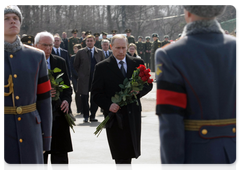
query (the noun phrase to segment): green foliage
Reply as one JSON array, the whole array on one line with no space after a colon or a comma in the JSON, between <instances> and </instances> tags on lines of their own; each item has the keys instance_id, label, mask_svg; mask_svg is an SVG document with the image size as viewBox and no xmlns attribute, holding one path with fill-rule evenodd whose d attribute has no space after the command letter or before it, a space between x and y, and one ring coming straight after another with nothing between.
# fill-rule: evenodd
<instances>
[{"instance_id":1,"label":"green foliage","mask_svg":"<svg viewBox=\"0 0 240 170\"><path fill-rule=\"evenodd\" d=\"M53 74L56 73L62 72L61 71L61 69L60 69L56 67L57 68L55 68L52 70L48 69L48 75L51 83L51 87L55 89L56 90L56 94L55 97L51 97L53 98L51 99L55 101L59 99L60 93L61 91L62 93L63 89L66 89L70 87L66 85L65 86L63 79L64 78L60 78L65 74L63 73L61 73L56 76L56 78L55 80Z\"/></svg>"}]
</instances>

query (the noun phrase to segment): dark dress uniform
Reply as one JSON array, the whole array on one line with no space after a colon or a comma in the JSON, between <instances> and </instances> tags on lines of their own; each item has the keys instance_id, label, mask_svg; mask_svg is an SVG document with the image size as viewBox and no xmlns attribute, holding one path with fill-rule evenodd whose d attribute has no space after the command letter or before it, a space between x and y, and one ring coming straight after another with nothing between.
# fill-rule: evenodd
<instances>
[{"instance_id":1,"label":"dark dress uniform","mask_svg":"<svg viewBox=\"0 0 240 170\"><path fill-rule=\"evenodd\" d=\"M154 72L155 72L155 54L156 50L162 46L161 42L157 39L156 41L153 41L151 51L150 64L151 62L150 67L151 71Z\"/></svg>"},{"instance_id":2,"label":"dark dress uniform","mask_svg":"<svg viewBox=\"0 0 240 170\"><path fill-rule=\"evenodd\" d=\"M148 43L146 40L145 45L145 63L147 68L150 68L150 57L151 53L152 43L149 41ZM149 38L150 40L150 37Z\"/></svg>"},{"instance_id":3,"label":"dark dress uniform","mask_svg":"<svg viewBox=\"0 0 240 170\"><path fill-rule=\"evenodd\" d=\"M163 40L162 42L162 46L163 48L166 44L170 44L171 42L169 40L165 41L167 40Z\"/></svg>"},{"instance_id":4,"label":"dark dress uniform","mask_svg":"<svg viewBox=\"0 0 240 170\"><path fill-rule=\"evenodd\" d=\"M70 37L68 40L68 52L70 56L74 54L73 47L75 44L80 44L81 42L79 37L73 38L75 37Z\"/></svg>"},{"instance_id":5,"label":"dark dress uniform","mask_svg":"<svg viewBox=\"0 0 240 170\"><path fill-rule=\"evenodd\" d=\"M94 45L96 47L100 49L102 49L101 45L101 41L97 40L96 41Z\"/></svg>"},{"instance_id":6,"label":"dark dress uniform","mask_svg":"<svg viewBox=\"0 0 240 170\"><path fill-rule=\"evenodd\" d=\"M197 164L202 163L233 163L236 159L236 41L235 37L225 35L219 24L215 19L208 21L197 21L190 23L185 27L183 36L179 41L164 48L156 50L156 67L157 89L157 108L156 112L159 116L160 124L160 129L161 157L162 163L193 163Z\"/></svg>"},{"instance_id":7,"label":"dark dress uniform","mask_svg":"<svg viewBox=\"0 0 240 170\"><path fill-rule=\"evenodd\" d=\"M21 164L26 164L43 163L43 151L50 150L52 125L52 111L50 93L51 86L47 74L47 69L45 55L42 51L27 45L23 45L18 38L12 45L14 46L15 50L12 50L5 42L4 57L4 127L4 158L7 163Z\"/></svg>"},{"instance_id":8,"label":"dark dress uniform","mask_svg":"<svg viewBox=\"0 0 240 170\"><path fill-rule=\"evenodd\" d=\"M60 47L68 51L68 39L67 38L63 38L61 43Z\"/></svg>"},{"instance_id":9,"label":"dark dress uniform","mask_svg":"<svg viewBox=\"0 0 240 170\"><path fill-rule=\"evenodd\" d=\"M143 42L138 42L140 41L136 42L137 50L138 54L144 61L145 63L145 54L144 56L145 48L145 43ZM142 52L142 54L139 53Z\"/></svg>"}]
</instances>

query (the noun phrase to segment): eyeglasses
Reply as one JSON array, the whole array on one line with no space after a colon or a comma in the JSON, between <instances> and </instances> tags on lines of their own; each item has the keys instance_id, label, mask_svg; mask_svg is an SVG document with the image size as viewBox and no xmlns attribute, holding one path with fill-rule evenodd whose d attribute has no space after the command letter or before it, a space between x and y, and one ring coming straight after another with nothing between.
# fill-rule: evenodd
<instances>
[{"instance_id":1,"label":"eyeglasses","mask_svg":"<svg viewBox=\"0 0 240 170\"><path fill-rule=\"evenodd\" d=\"M49 45L50 49L53 45L54 44L48 44L42 43L44 44L39 43L37 44L41 44L41 45L45 47L43 48L47 48Z\"/></svg>"}]
</instances>

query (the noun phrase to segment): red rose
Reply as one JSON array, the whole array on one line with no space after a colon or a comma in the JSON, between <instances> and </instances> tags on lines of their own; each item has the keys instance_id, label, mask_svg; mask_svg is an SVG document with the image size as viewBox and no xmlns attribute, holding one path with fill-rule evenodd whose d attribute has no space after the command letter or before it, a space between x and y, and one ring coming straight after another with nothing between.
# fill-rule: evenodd
<instances>
[{"instance_id":1,"label":"red rose","mask_svg":"<svg viewBox=\"0 0 240 170\"><path fill-rule=\"evenodd\" d=\"M139 71L144 71L146 69L145 65L140 64L138 68L141 70Z\"/></svg>"},{"instance_id":2,"label":"red rose","mask_svg":"<svg viewBox=\"0 0 240 170\"><path fill-rule=\"evenodd\" d=\"M149 78L145 76L141 78L143 82L147 81L148 79Z\"/></svg>"},{"instance_id":3,"label":"red rose","mask_svg":"<svg viewBox=\"0 0 240 170\"><path fill-rule=\"evenodd\" d=\"M148 79L147 83L148 82L150 84L152 84L153 80L154 79Z\"/></svg>"},{"instance_id":4,"label":"red rose","mask_svg":"<svg viewBox=\"0 0 240 170\"><path fill-rule=\"evenodd\" d=\"M148 73L148 74L144 76L148 78L148 79L152 76Z\"/></svg>"},{"instance_id":5,"label":"red rose","mask_svg":"<svg viewBox=\"0 0 240 170\"><path fill-rule=\"evenodd\" d=\"M145 75L143 71L142 73L140 70L139 76L142 77Z\"/></svg>"},{"instance_id":6,"label":"red rose","mask_svg":"<svg viewBox=\"0 0 240 170\"><path fill-rule=\"evenodd\" d=\"M147 75L148 75L148 74L150 71L150 69L146 69L145 71L144 69L144 74Z\"/></svg>"}]
</instances>

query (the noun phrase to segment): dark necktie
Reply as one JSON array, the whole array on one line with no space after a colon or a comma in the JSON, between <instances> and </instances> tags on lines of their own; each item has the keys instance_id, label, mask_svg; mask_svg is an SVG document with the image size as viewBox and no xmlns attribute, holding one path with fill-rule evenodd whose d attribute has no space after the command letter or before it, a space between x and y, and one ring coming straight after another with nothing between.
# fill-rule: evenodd
<instances>
[{"instance_id":1,"label":"dark necktie","mask_svg":"<svg viewBox=\"0 0 240 170\"><path fill-rule=\"evenodd\" d=\"M56 49L57 53L55 53L59 56L60 56L59 53L58 49Z\"/></svg>"},{"instance_id":2,"label":"dark necktie","mask_svg":"<svg viewBox=\"0 0 240 170\"><path fill-rule=\"evenodd\" d=\"M108 56L107 52L105 50L105 58L109 57Z\"/></svg>"},{"instance_id":3,"label":"dark necktie","mask_svg":"<svg viewBox=\"0 0 240 170\"><path fill-rule=\"evenodd\" d=\"M121 61L119 62L121 65L120 69L124 77L126 77L126 74L123 64L125 62Z\"/></svg>"}]
</instances>

